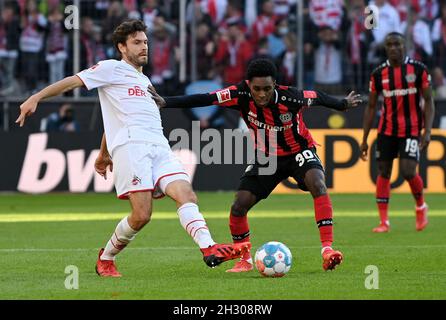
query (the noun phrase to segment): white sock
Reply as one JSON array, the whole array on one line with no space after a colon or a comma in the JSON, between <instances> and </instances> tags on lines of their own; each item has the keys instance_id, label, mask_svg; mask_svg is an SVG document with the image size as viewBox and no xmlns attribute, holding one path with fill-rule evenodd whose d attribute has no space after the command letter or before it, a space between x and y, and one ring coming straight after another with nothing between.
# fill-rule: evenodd
<instances>
[{"instance_id":1,"label":"white sock","mask_svg":"<svg viewBox=\"0 0 446 320\"><path fill-rule=\"evenodd\" d=\"M187 203L179 207L177 211L181 224L185 230L189 233L194 240L199 246L201 248L206 248L215 244L207 227L206 222L197 205L193 203Z\"/></svg>"},{"instance_id":2,"label":"white sock","mask_svg":"<svg viewBox=\"0 0 446 320\"><path fill-rule=\"evenodd\" d=\"M138 231L133 230L130 226L128 222L128 217L124 217L118 224L113 234L107 244L102 255L101 256L101 260L114 260L116 255L126 247L128 243L134 239Z\"/></svg>"}]
</instances>

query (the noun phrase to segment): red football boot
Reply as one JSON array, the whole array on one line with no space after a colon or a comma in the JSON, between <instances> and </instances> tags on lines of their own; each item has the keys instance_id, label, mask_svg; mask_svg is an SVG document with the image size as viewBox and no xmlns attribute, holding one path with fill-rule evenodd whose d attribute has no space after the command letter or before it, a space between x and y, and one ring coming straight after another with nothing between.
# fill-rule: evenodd
<instances>
[{"instance_id":1,"label":"red football boot","mask_svg":"<svg viewBox=\"0 0 446 320\"><path fill-rule=\"evenodd\" d=\"M327 247L325 248L324 248L322 253L323 263L323 269L327 271L328 270L334 270L337 265L341 264L343 260L343 256L341 252L333 250L331 247Z\"/></svg>"},{"instance_id":2,"label":"red football boot","mask_svg":"<svg viewBox=\"0 0 446 320\"><path fill-rule=\"evenodd\" d=\"M242 242L244 243L226 244L216 244L207 248L200 249L203 255L203 260L209 267L213 268L225 261L232 260L240 257L250 250L251 246L250 242Z\"/></svg>"},{"instance_id":3,"label":"red football boot","mask_svg":"<svg viewBox=\"0 0 446 320\"><path fill-rule=\"evenodd\" d=\"M427 226L428 222L427 214L428 212L428 205L425 203L423 206L419 207L416 208L416 229L417 231L421 231Z\"/></svg>"},{"instance_id":4,"label":"red football boot","mask_svg":"<svg viewBox=\"0 0 446 320\"><path fill-rule=\"evenodd\" d=\"M236 262L233 268L226 270L226 272L231 273L249 272L249 271L253 270L253 264L244 259L239 260L241 261Z\"/></svg>"},{"instance_id":5,"label":"red football boot","mask_svg":"<svg viewBox=\"0 0 446 320\"><path fill-rule=\"evenodd\" d=\"M102 248L99 252L98 261L97 259L96 268L96 272L99 276L104 277L120 277L122 276L118 271L115 265L113 260L101 260L100 258L104 250L104 248Z\"/></svg>"},{"instance_id":6,"label":"red football boot","mask_svg":"<svg viewBox=\"0 0 446 320\"><path fill-rule=\"evenodd\" d=\"M381 223L380 225L372 229L373 232L376 233L385 233L390 231L390 225L387 223Z\"/></svg>"}]
</instances>

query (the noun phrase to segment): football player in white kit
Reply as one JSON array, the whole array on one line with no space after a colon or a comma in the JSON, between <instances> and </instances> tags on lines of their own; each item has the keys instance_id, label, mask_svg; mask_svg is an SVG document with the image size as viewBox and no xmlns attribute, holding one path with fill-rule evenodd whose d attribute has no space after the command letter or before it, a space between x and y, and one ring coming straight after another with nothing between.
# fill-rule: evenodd
<instances>
[{"instance_id":1,"label":"football player in white kit","mask_svg":"<svg viewBox=\"0 0 446 320\"><path fill-rule=\"evenodd\" d=\"M249 243L235 244L217 244L213 241L205 220L197 205L197 199L188 177L181 164L171 151L168 141L163 134L159 109L147 89L152 83L142 72L142 68L148 61L148 49L146 27L141 20L128 20L118 26L113 34L113 42L123 60L105 60L73 76L68 77L49 86L27 99L20 107L21 112L16 122L22 127L26 117L34 113L40 100L83 86L90 90L97 87L103 116L104 132L100 153L95 163L95 170L106 179L106 170L109 166L113 170L115 187L119 199L129 199L131 207L131 214L121 220L104 248L100 249L95 271L101 276L110 277L121 277L115 265L115 256L127 246L150 220L152 211L152 199L166 194L175 201L180 222L201 249L205 263L212 268L225 261L237 258L250 249Z\"/></svg>"}]
</instances>

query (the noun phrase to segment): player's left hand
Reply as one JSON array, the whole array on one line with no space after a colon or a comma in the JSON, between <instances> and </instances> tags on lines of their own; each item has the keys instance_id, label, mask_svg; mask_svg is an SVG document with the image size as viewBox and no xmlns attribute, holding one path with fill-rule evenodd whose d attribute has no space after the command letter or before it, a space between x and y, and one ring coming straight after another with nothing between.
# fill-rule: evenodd
<instances>
[{"instance_id":1,"label":"player's left hand","mask_svg":"<svg viewBox=\"0 0 446 320\"><path fill-rule=\"evenodd\" d=\"M153 99L160 109L164 107L165 107L166 103L163 97L162 97L158 94L153 86L148 86L148 91L152 96Z\"/></svg>"},{"instance_id":2,"label":"player's left hand","mask_svg":"<svg viewBox=\"0 0 446 320\"><path fill-rule=\"evenodd\" d=\"M95 171L99 174L104 177L105 180L107 180L107 167L109 167L111 173L113 170L113 163L110 157L111 156L107 156L100 154L99 154L95 161L94 168L95 166Z\"/></svg>"},{"instance_id":3,"label":"player's left hand","mask_svg":"<svg viewBox=\"0 0 446 320\"><path fill-rule=\"evenodd\" d=\"M356 94L355 91L351 91L347 97L345 98L347 102L347 106L346 110L357 107L358 106L363 102L360 94Z\"/></svg>"},{"instance_id":4,"label":"player's left hand","mask_svg":"<svg viewBox=\"0 0 446 320\"><path fill-rule=\"evenodd\" d=\"M421 136L421 141L420 139L419 147L420 151L426 149L429 144L431 139L431 135L430 131L428 131L424 130Z\"/></svg>"}]
</instances>

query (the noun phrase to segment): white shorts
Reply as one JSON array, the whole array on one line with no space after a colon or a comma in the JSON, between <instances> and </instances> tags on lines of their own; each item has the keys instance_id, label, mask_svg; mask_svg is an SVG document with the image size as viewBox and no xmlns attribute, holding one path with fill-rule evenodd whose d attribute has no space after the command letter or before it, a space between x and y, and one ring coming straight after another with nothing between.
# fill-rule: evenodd
<instances>
[{"instance_id":1,"label":"white shorts","mask_svg":"<svg viewBox=\"0 0 446 320\"><path fill-rule=\"evenodd\" d=\"M130 142L115 149L112 156L115 188L119 199L128 199L129 193L148 191L153 192L153 198L157 199L163 197L167 186L170 182L178 180L185 180L191 182L178 158L173 153L169 147L140 142Z\"/></svg>"}]
</instances>

